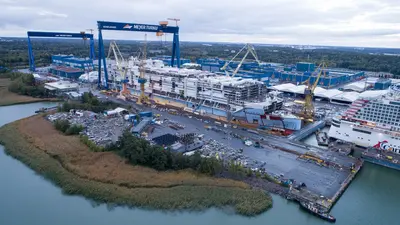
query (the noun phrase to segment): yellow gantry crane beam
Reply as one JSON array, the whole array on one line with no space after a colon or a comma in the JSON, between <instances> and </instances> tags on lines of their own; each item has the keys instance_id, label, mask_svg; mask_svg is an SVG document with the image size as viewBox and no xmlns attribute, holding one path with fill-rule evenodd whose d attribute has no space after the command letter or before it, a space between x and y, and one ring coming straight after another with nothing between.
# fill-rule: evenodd
<instances>
[{"instance_id":1,"label":"yellow gantry crane beam","mask_svg":"<svg viewBox=\"0 0 400 225\"><path fill-rule=\"evenodd\" d=\"M145 85L146 81L145 76L145 69L147 54L147 34L145 34L145 40L143 50L143 56L142 61L140 67L140 79L139 77L140 88L141 92L137 103L140 104L148 104L149 102L148 96L145 95Z\"/></svg>"},{"instance_id":2,"label":"yellow gantry crane beam","mask_svg":"<svg viewBox=\"0 0 400 225\"><path fill-rule=\"evenodd\" d=\"M305 98L305 103L303 107L302 114L305 120L312 123L315 115L315 109L313 103L314 92L317 86L322 74L326 75L325 74L326 65L324 62L320 64L318 68L319 68L318 74L313 84L310 83L311 76L302 84L306 84L306 87L304 92Z\"/></svg>"}]
</instances>

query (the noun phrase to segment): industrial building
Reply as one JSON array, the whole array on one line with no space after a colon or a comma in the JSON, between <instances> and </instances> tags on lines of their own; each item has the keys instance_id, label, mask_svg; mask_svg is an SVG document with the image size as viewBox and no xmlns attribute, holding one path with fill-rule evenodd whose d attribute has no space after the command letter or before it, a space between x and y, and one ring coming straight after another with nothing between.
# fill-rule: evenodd
<instances>
[{"instance_id":1,"label":"industrial building","mask_svg":"<svg viewBox=\"0 0 400 225\"><path fill-rule=\"evenodd\" d=\"M90 71L94 70L93 60L92 60L88 58L79 58L75 57L72 55L53 55L52 58L52 66L49 70L49 74L50 73L54 75L71 79L77 79L86 71Z\"/></svg>"},{"instance_id":2,"label":"industrial building","mask_svg":"<svg viewBox=\"0 0 400 225\"><path fill-rule=\"evenodd\" d=\"M300 62L295 65L289 65L285 66L281 64L271 63L243 62L236 76L246 78L262 81L268 85L271 83L271 80L275 80L278 82L288 82L296 84L300 84L308 80L312 83L314 83L316 79L316 65L312 63ZM354 71L343 69L327 68L320 79L318 85L325 88L332 88L347 83L362 79L366 75L361 71ZM226 61L216 58L209 59L200 59L196 62L201 65L203 71L220 72ZM233 69L238 66L240 62L231 62L230 65Z\"/></svg>"},{"instance_id":3,"label":"industrial building","mask_svg":"<svg viewBox=\"0 0 400 225\"><path fill-rule=\"evenodd\" d=\"M44 88L55 95L63 95L68 92L79 92L79 84L75 83L72 83L68 81L57 81L59 82L55 82L47 83L45 84Z\"/></svg>"},{"instance_id":4,"label":"industrial building","mask_svg":"<svg viewBox=\"0 0 400 225\"><path fill-rule=\"evenodd\" d=\"M391 85L392 84L392 80L388 79L379 79L376 83L375 81L374 88L376 90L384 90L388 89Z\"/></svg>"},{"instance_id":5,"label":"industrial building","mask_svg":"<svg viewBox=\"0 0 400 225\"><path fill-rule=\"evenodd\" d=\"M80 76L84 73L83 70L76 68L67 67L61 66L56 66L49 69L49 73L50 73L56 76L64 77L70 79L75 79L73 80L79 79Z\"/></svg>"},{"instance_id":6,"label":"industrial building","mask_svg":"<svg viewBox=\"0 0 400 225\"><path fill-rule=\"evenodd\" d=\"M132 128L131 131L134 134L139 135L146 127L147 126L150 124L152 119L150 118L144 118L144 119L140 121L140 123Z\"/></svg>"},{"instance_id":7,"label":"industrial building","mask_svg":"<svg viewBox=\"0 0 400 225\"><path fill-rule=\"evenodd\" d=\"M72 55L64 55L58 54L60 55L53 55L52 58L52 64L55 66L63 66L73 68L77 68L83 70L89 68L93 70L94 69L93 60L92 60L88 58L79 58L75 57Z\"/></svg>"},{"instance_id":8,"label":"industrial building","mask_svg":"<svg viewBox=\"0 0 400 225\"><path fill-rule=\"evenodd\" d=\"M370 97L370 98L382 96L388 92L388 90L370 90L364 91L364 88L361 92L355 91L343 91L336 89L326 89L321 87L317 87L314 92L314 97L324 99L330 101L331 103L342 104L350 104L359 98ZM286 83L278 85L269 87L269 89L285 93L289 93L295 95L303 95L306 87L305 85L297 85L290 83ZM358 83L360 82L356 82L357 85L354 86L358 88ZM362 81L363 85L366 83Z\"/></svg>"}]
</instances>

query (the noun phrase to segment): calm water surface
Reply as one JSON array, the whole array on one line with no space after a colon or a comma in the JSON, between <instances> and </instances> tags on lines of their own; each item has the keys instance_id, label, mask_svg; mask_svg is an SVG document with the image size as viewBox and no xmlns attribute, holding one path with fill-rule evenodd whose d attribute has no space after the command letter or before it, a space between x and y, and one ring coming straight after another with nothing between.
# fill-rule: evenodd
<instances>
[{"instance_id":1,"label":"calm water surface","mask_svg":"<svg viewBox=\"0 0 400 225\"><path fill-rule=\"evenodd\" d=\"M4 154L3 146L0 146L0 225L111 225L142 224L151 225L155 224L172 225L184 224L203 225L219 225L223 224L236 225L248 224L261 225L269 224L273 225L288 224L300 225L321 224L330 224L300 210L298 205L288 201L278 196L273 196L274 204L273 208L260 216L249 218L230 214L221 210L211 209L201 213L190 213L186 212L174 213L169 213L121 207L112 208L105 205L97 205L90 201L78 196L66 196L56 187L16 160ZM337 219L336 225L376 225L380 224L389 225L398 225L400 221L396 216L400 209L400 172L369 164L367 164L334 207L332 213ZM55 103L33 103L35 104L20 105L5 107L0 107L0 125L34 114L34 111L41 107L50 107Z\"/></svg>"}]
</instances>

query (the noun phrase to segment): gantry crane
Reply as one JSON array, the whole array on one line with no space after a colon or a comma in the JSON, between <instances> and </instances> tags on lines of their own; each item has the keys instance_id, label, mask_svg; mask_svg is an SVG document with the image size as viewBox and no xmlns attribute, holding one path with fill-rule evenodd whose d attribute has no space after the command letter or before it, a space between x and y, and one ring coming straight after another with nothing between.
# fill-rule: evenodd
<instances>
[{"instance_id":1,"label":"gantry crane","mask_svg":"<svg viewBox=\"0 0 400 225\"><path fill-rule=\"evenodd\" d=\"M314 92L317 86L319 81L322 74L326 75L325 68L326 68L326 64L324 62L320 64L318 73L316 79L312 85L310 82L311 75L305 82L302 83L306 85L304 93L305 97L305 102L301 113L305 121L312 122L314 118L315 114L315 108L314 110L313 100Z\"/></svg>"},{"instance_id":2,"label":"gantry crane","mask_svg":"<svg viewBox=\"0 0 400 225\"><path fill-rule=\"evenodd\" d=\"M145 85L146 81L145 76L145 69L147 54L147 34L145 34L145 40L143 50L143 57L141 61L139 70L140 74L140 76L138 80L138 82L140 85L140 90L141 92L139 98L137 102L139 104L147 104L149 103L149 99L148 96L145 95Z\"/></svg>"},{"instance_id":3,"label":"gantry crane","mask_svg":"<svg viewBox=\"0 0 400 225\"><path fill-rule=\"evenodd\" d=\"M127 74L128 70L127 63L119 49L119 48L115 41L111 41L110 44L108 53L107 58L109 59L112 53L113 53L116 63L117 71L119 71L121 78L122 87L121 94L129 94L129 90L128 92L126 85L127 81ZM113 78L113 80L115 91L117 91L116 84L116 75L118 74L115 74Z\"/></svg>"},{"instance_id":4,"label":"gantry crane","mask_svg":"<svg viewBox=\"0 0 400 225\"><path fill-rule=\"evenodd\" d=\"M99 72L98 87L102 89L102 76L101 78L102 70L102 66L104 71L104 88L108 90L108 78L107 67L105 59L103 39L102 30L124 31L147 32L152 32L160 35L164 33L169 33L173 34L172 50L171 61L171 66L174 66L176 61L176 65L179 69L180 65L180 58L179 35L179 27L175 26L170 26L164 21L158 25L141 24L133 23L112 22L106 21L97 21L98 27L98 38L99 48L98 70Z\"/></svg>"},{"instance_id":5,"label":"gantry crane","mask_svg":"<svg viewBox=\"0 0 400 225\"><path fill-rule=\"evenodd\" d=\"M254 48L251 44L247 43L231 60L225 63L221 70L224 71L227 76L231 76L233 77L236 75L244 61L247 57L249 53L251 53L255 59L258 64L260 64L260 62L258 58ZM244 49L248 49L247 50L244 56L236 68L231 75L229 73L227 69L230 63L235 60L235 59Z\"/></svg>"},{"instance_id":6,"label":"gantry crane","mask_svg":"<svg viewBox=\"0 0 400 225\"><path fill-rule=\"evenodd\" d=\"M83 39L85 42L88 38L90 41L90 47L89 58L93 60L94 58L94 43L93 34L88 34L84 32L76 33L56 32L51 32L33 31L29 31L27 32L28 44L28 51L29 61L30 71L35 72L36 70L35 62L34 57L31 41L31 37L41 37L62 38L76 38Z\"/></svg>"}]
</instances>

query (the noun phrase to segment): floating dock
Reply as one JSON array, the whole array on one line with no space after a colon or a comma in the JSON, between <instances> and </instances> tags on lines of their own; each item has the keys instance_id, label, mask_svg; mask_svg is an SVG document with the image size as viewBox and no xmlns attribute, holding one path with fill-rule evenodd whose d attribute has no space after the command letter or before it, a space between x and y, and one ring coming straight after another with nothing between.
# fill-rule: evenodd
<instances>
[{"instance_id":1,"label":"floating dock","mask_svg":"<svg viewBox=\"0 0 400 225\"><path fill-rule=\"evenodd\" d=\"M362 153L362 157L365 161L386 167L398 170L400 170L400 155L389 152L390 151L379 150L372 148L368 149Z\"/></svg>"},{"instance_id":2,"label":"floating dock","mask_svg":"<svg viewBox=\"0 0 400 225\"><path fill-rule=\"evenodd\" d=\"M318 145L321 146L328 146L329 144L329 140L328 136L326 132L318 131L316 133L316 137Z\"/></svg>"}]
</instances>

